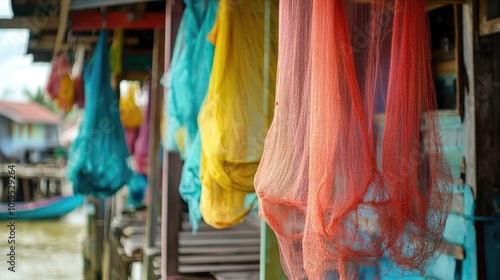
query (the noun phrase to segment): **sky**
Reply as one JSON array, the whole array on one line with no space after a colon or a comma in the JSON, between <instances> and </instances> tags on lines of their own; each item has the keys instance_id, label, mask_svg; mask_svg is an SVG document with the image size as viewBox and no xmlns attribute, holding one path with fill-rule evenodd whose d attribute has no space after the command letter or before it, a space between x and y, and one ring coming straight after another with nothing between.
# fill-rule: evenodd
<instances>
[{"instance_id":1,"label":"sky","mask_svg":"<svg viewBox=\"0 0 500 280\"><path fill-rule=\"evenodd\" d=\"M44 88L47 80L50 67L50 63L33 63L33 56L26 54L28 41L29 29L0 29L0 100L5 101L26 102L27 98L23 93L23 88L33 92L38 88ZM12 12L10 4L10 0L0 0L0 18L12 18Z\"/></svg>"}]
</instances>

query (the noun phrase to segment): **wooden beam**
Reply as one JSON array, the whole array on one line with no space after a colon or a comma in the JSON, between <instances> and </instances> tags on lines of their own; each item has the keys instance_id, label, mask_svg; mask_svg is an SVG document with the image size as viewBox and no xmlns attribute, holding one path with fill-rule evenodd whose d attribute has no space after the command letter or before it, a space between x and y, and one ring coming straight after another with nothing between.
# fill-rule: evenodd
<instances>
[{"instance_id":1,"label":"wooden beam","mask_svg":"<svg viewBox=\"0 0 500 280\"><path fill-rule=\"evenodd\" d=\"M154 30L153 53L153 62L151 74L151 94L149 102L150 109L149 116L149 138L148 161L148 200L146 224L145 248L151 248L155 246L156 230L158 226L157 219L157 206L161 181L160 140L161 136L160 131L160 125L162 116L163 92L163 88L160 83L164 68L164 31L158 28ZM148 275L150 264L149 256L143 257L143 279L148 279Z\"/></svg>"},{"instance_id":2,"label":"wooden beam","mask_svg":"<svg viewBox=\"0 0 500 280\"><path fill-rule=\"evenodd\" d=\"M170 186L168 181L169 165L169 154L167 150L163 151L163 156L162 205L162 215L161 250L160 267L162 279L168 279L169 275L178 275L178 266L179 246L178 235L179 229L175 229L175 224L172 223L172 218L169 218L173 207L169 202L172 190L172 186ZM165 58L165 69L170 69L171 53L171 49L175 42L175 40L172 35L172 7L174 3L174 0L166 0L165 23L165 48L164 52ZM165 87L165 98L168 98L168 92ZM169 114L166 110L163 114ZM165 131L169 131L166 128Z\"/></svg>"},{"instance_id":3,"label":"wooden beam","mask_svg":"<svg viewBox=\"0 0 500 280\"><path fill-rule=\"evenodd\" d=\"M48 17L34 16L32 17L15 17L11 19L0 19L0 29L30 29L30 31L38 33L42 30L57 30L59 23L59 17Z\"/></svg>"},{"instance_id":4,"label":"wooden beam","mask_svg":"<svg viewBox=\"0 0 500 280\"><path fill-rule=\"evenodd\" d=\"M427 0L427 4L428 10L433 10L438 9L445 6L450 5L461 5L466 3L466 0Z\"/></svg>"},{"instance_id":5,"label":"wooden beam","mask_svg":"<svg viewBox=\"0 0 500 280\"><path fill-rule=\"evenodd\" d=\"M163 178L162 187L163 190L162 195L162 225L161 266L160 264L162 279L168 279L172 276L177 276L179 272L179 232L181 229L181 214L180 203L179 186L182 164L178 154L169 154L166 150L164 154ZM166 8L165 27L165 36L166 40L165 45L165 69L169 68L175 40L183 12L184 7L181 1L167 0ZM165 88L165 96L169 95Z\"/></svg>"},{"instance_id":6,"label":"wooden beam","mask_svg":"<svg viewBox=\"0 0 500 280\"><path fill-rule=\"evenodd\" d=\"M93 44L97 43L98 37L99 36L86 36L84 37L78 37L76 38L76 42L80 44ZM133 37L129 38L124 38L123 43L125 45L136 45L140 43L140 39L136 37ZM111 43L112 39L111 37L109 40L109 43Z\"/></svg>"},{"instance_id":7,"label":"wooden beam","mask_svg":"<svg viewBox=\"0 0 500 280\"><path fill-rule=\"evenodd\" d=\"M43 40L30 40L28 45L28 49L33 50L41 50L50 51L54 50L55 45L54 42L55 41Z\"/></svg>"},{"instance_id":8,"label":"wooden beam","mask_svg":"<svg viewBox=\"0 0 500 280\"><path fill-rule=\"evenodd\" d=\"M150 191L149 194L148 217L146 227L146 246L153 247L155 242L155 233L157 225L156 204L159 192L161 163L160 158L160 126L162 114L161 115L163 100L163 88L159 82L163 73L164 55L163 57L164 33L162 29L154 29L153 59L153 67L151 75L151 89L150 112L149 131L150 135L149 139L148 162L148 179Z\"/></svg>"},{"instance_id":9,"label":"wooden beam","mask_svg":"<svg viewBox=\"0 0 500 280\"><path fill-rule=\"evenodd\" d=\"M145 13L142 19L132 21L128 19L133 13L130 14L126 12L108 12L105 14L106 22L104 27L102 21L103 16L101 12L81 11L76 11L71 13L71 20L72 24L70 28L73 32L74 31L98 30L103 28L110 29L122 28L132 30L138 30L164 28L165 26L165 13L161 12L149 12Z\"/></svg>"},{"instance_id":10,"label":"wooden beam","mask_svg":"<svg viewBox=\"0 0 500 280\"><path fill-rule=\"evenodd\" d=\"M443 253L444 253L447 255L451 256L457 260L464 260L465 258L465 251L463 247L463 246L456 244L451 243L447 243L446 248L445 248Z\"/></svg>"},{"instance_id":11,"label":"wooden beam","mask_svg":"<svg viewBox=\"0 0 500 280\"><path fill-rule=\"evenodd\" d=\"M53 51L53 55L56 56L61 50L67 34L68 21L68 17L70 8L70 0L62 0L60 3L60 11L59 24L56 37L54 50Z\"/></svg>"}]
</instances>

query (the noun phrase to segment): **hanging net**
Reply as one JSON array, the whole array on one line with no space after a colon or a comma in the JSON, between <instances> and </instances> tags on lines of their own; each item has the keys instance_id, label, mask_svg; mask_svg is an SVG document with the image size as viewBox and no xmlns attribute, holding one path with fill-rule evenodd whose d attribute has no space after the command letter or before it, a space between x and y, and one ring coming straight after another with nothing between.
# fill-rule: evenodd
<instances>
[{"instance_id":1,"label":"hanging net","mask_svg":"<svg viewBox=\"0 0 500 280\"><path fill-rule=\"evenodd\" d=\"M79 44L76 49L74 62L71 71L71 77L74 83L75 91L75 102L78 108L83 108L84 104L84 90L83 75L83 71L85 63L85 45Z\"/></svg>"},{"instance_id":2,"label":"hanging net","mask_svg":"<svg viewBox=\"0 0 500 280\"><path fill-rule=\"evenodd\" d=\"M145 175L141 174L134 174L131 179L127 184L129 192L127 202L128 206L134 207L138 207L142 205L145 197L147 185L147 178Z\"/></svg>"},{"instance_id":3,"label":"hanging net","mask_svg":"<svg viewBox=\"0 0 500 280\"><path fill-rule=\"evenodd\" d=\"M129 82L128 89L126 95L121 96L119 104L120 108L120 117L123 127L124 127L126 143L130 154L134 154L135 148L135 143L137 139L139 133L139 129L142 123L142 113L135 100L135 94L139 87L138 82Z\"/></svg>"},{"instance_id":4,"label":"hanging net","mask_svg":"<svg viewBox=\"0 0 500 280\"><path fill-rule=\"evenodd\" d=\"M127 94L121 97L119 102L120 108L120 116L122 124L125 129L135 129L141 126L142 120L142 115L141 111L137 105L135 99L135 95L136 91L139 87L137 83L130 82L128 88Z\"/></svg>"},{"instance_id":5,"label":"hanging net","mask_svg":"<svg viewBox=\"0 0 500 280\"><path fill-rule=\"evenodd\" d=\"M201 215L199 208L201 191L200 175L201 143L198 130L198 124L197 120L200 108L206 95L211 72L214 53L214 45L207 40L207 36L213 27L217 11L217 0L203 1L185 1L186 5L176 42L173 60L166 82L169 92L166 102L168 115L168 132L165 136L168 150L173 151L179 151L184 161L180 185L180 194L189 207L189 217L193 227L193 232L197 231Z\"/></svg>"},{"instance_id":6,"label":"hanging net","mask_svg":"<svg viewBox=\"0 0 500 280\"><path fill-rule=\"evenodd\" d=\"M261 158L264 141L273 116L277 56L278 0L245 0L239 1L223 0L219 2L216 21L209 38L215 46L214 60L207 97L203 105L198 119L202 146L201 171L202 190L200 202L200 208L204 221L216 228L224 228L240 223L251 208L244 205L246 194L254 192L254 176Z\"/></svg>"},{"instance_id":7,"label":"hanging net","mask_svg":"<svg viewBox=\"0 0 500 280\"><path fill-rule=\"evenodd\" d=\"M118 101L110 84L110 68L107 44L107 30L101 30L91 64L85 68L85 84L86 102L83 120L77 137L71 146L67 168L67 177L73 184L74 192L99 197L106 197L113 194L130 180L132 174L128 162L129 155L125 141L124 132L120 120Z\"/></svg>"},{"instance_id":8,"label":"hanging net","mask_svg":"<svg viewBox=\"0 0 500 280\"><path fill-rule=\"evenodd\" d=\"M148 163L149 141L149 134L150 129L149 125L150 121L151 97L151 85L148 83L143 86L143 91L147 92L148 100L147 105L144 110L142 123L139 129L138 135L135 143L134 144L134 157L136 165L135 172L140 174L147 175L148 171Z\"/></svg>"},{"instance_id":9,"label":"hanging net","mask_svg":"<svg viewBox=\"0 0 500 280\"><path fill-rule=\"evenodd\" d=\"M54 57L52 63L50 72L46 87L46 91L53 100L57 98L61 87L61 83L64 77L70 73L70 66L68 57L66 53L65 53L58 56Z\"/></svg>"},{"instance_id":10,"label":"hanging net","mask_svg":"<svg viewBox=\"0 0 500 280\"><path fill-rule=\"evenodd\" d=\"M183 159L187 158L195 137L198 131L197 117L202 103L205 97L211 70L214 48L206 38L213 25L217 6L216 0L184 0L186 5L177 36L171 65L169 71L165 76L163 81L168 89L168 97L166 101L166 107L168 122L168 132L163 135L168 151L178 151Z\"/></svg>"},{"instance_id":11,"label":"hanging net","mask_svg":"<svg viewBox=\"0 0 500 280\"><path fill-rule=\"evenodd\" d=\"M71 78L69 73L66 73L61 79L59 92L57 98L57 106L62 112L67 113L71 111L75 102L75 85L72 79Z\"/></svg>"},{"instance_id":12,"label":"hanging net","mask_svg":"<svg viewBox=\"0 0 500 280\"><path fill-rule=\"evenodd\" d=\"M261 214L278 236L283 270L293 279L377 279L392 272L383 260L387 259L405 271L420 272L435 259L446 243L442 236L450 205L452 179L443 154L432 72L430 48L425 0L381 0L361 1L281 0L280 13L278 80L274 121L266 140L263 158L255 179Z\"/></svg>"},{"instance_id":13,"label":"hanging net","mask_svg":"<svg viewBox=\"0 0 500 280\"><path fill-rule=\"evenodd\" d=\"M124 33L123 29L115 29L113 32L113 41L110 48L110 63L111 73L115 75L121 74L122 70L122 63L123 43Z\"/></svg>"}]
</instances>

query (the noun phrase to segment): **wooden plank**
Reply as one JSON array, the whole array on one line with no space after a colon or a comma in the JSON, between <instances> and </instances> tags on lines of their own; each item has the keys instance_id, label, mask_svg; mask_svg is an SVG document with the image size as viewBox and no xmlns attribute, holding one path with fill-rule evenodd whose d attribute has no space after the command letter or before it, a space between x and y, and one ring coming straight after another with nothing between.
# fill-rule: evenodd
<instances>
[{"instance_id":1,"label":"wooden plank","mask_svg":"<svg viewBox=\"0 0 500 280\"><path fill-rule=\"evenodd\" d=\"M260 238L245 238L243 239L235 239L231 240L225 239L196 239L190 240L180 239L179 241L179 245L182 246L215 246L228 245L232 246L243 245L251 245L260 244Z\"/></svg>"},{"instance_id":2,"label":"wooden plank","mask_svg":"<svg viewBox=\"0 0 500 280\"><path fill-rule=\"evenodd\" d=\"M30 200L29 183L28 179L24 178L23 181L23 198L25 202L29 202Z\"/></svg>"},{"instance_id":3,"label":"wooden plank","mask_svg":"<svg viewBox=\"0 0 500 280\"><path fill-rule=\"evenodd\" d=\"M453 195L452 206L452 207L451 211L455 213L462 214L463 214L464 206L464 198L462 193L457 193Z\"/></svg>"},{"instance_id":4,"label":"wooden plank","mask_svg":"<svg viewBox=\"0 0 500 280\"><path fill-rule=\"evenodd\" d=\"M456 64L457 76L456 82L457 92L457 98L456 96L457 104L457 109L463 121L464 115L464 79L468 78L464 74L464 62L463 39L463 27L462 20L463 16L462 11L462 7L458 5L453 5L454 13L455 39L455 60Z\"/></svg>"},{"instance_id":5,"label":"wooden plank","mask_svg":"<svg viewBox=\"0 0 500 280\"><path fill-rule=\"evenodd\" d=\"M199 225L199 232L207 231L220 232L240 231L245 230L259 230L261 226L255 225L254 219L246 218L244 222L241 224L237 226L232 227L223 229L216 229L207 224L203 222L202 221ZM187 232L191 232L192 230L192 226L189 221L184 221L181 226L182 230L183 231Z\"/></svg>"},{"instance_id":6,"label":"wooden plank","mask_svg":"<svg viewBox=\"0 0 500 280\"><path fill-rule=\"evenodd\" d=\"M45 50L51 51L54 49L55 43L54 45L55 40L52 38L55 38L55 36L44 36L40 39L42 40L30 40L28 44L28 48L30 49ZM48 37L50 38L45 38Z\"/></svg>"},{"instance_id":7,"label":"wooden plank","mask_svg":"<svg viewBox=\"0 0 500 280\"><path fill-rule=\"evenodd\" d=\"M479 34L485 36L483 35L488 35L499 32L500 30L500 18L488 19L487 12L487 0L479 0L477 4L477 1L475 4L479 6Z\"/></svg>"},{"instance_id":8,"label":"wooden plank","mask_svg":"<svg viewBox=\"0 0 500 280\"><path fill-rule=\"evenodd\" d=\"M449 243L448 243L445 249L444 253L453 257L457 260L464 260L465 258L465 251L463 247L463 246L457 244Z\"/></svg>"},{"instance_id":9,"label":"wooden plank","mask_svg":"<svg viewBox=\"0 0 500 280\"><path fill-rule=\"evenodd\" d=\"M448 60L446 61L435 63L435 68L434 66L435 71L435 75L438 76L448 75L455 74L457 69L456 68L456 64L455 60Z\"/></svg>"},{"instance_id":10,"label":"wooden plank","mask_svg":"<svg viewBox=\"0 0 500 280\"><path fill-rule=\"evenodd\" d=\"M182 273L188 273L207 272L205 271L212 272L228 272L233 271L254 270L258 270L259 268L259 264L257 263L255 264L235 264L213 265L183 265L179 266L179 272Z\"/></svg>"},{"instance_id":11,"label":"wooden plank","mask_svg":"<svg viewBox=\"0 0 500 280\"><path fill-rule=\"evenodd\" d=\"M260 257L258 252L255 254L244 254L238 255L234 254L217 256L215 255L198 255L180 256L179 261L180 265L187 264L199 264L222 263L226 264L233 263L239 263L258 262Z\"/></svg>"},{"instance_id":12,"label":"wooden plank","mask_svg":"<svg viewBox=\"0 0 500 280\"><path fill-rule=\"evenodd\" d=\"M192 239L196 239L208 237L221 238L235 238L243 236L252 237L259 237L259 230L253 229L242 229L238 231L234 230L219 230L221 231L215 230L211 231L207 230L203 231L200 231L195 234L189 231L184 231L179 233L179 238ZM144 226L130 226L126 227L122 230L122 234L127 237L131 237L137 235L141 235L145 234L145 230ZM159 235L161 232L161 228L157 228L156 233Z\"/></svg>"},{"instance_id":13,"label":"wooden plank","mask_svg":"<svg viewBox=\"0 0 500 280\"><path fill-rule=\"evenodd\" d=\"M180 247L178 252L182 255L191 254L232 254L239 253L243 252L252 253L260 252L260 247L256 245L252 246L232 246L224 247L220 246L200 247Z\"/></svg>"},{"instance_id":14,"label":"wooden plank","mask_svg":"<svg viewBox=\"0 0 500 280\"><path fill-rule=\"evenodd\" d=\"M259 271L239 271L237 272L223 272L213 273L214 277L218 280L239 280L243 279L248 280L255 280L259 279Z\"/></svg>"},{"instance_id":15,"label":"wooden plank","mask_svg":"<svg viewBox=\"0 0 500 280\"><path fill-rule=\"evenodd\" d=\"M152 257L161 256L161 248L159 247L154 247L150 248L144 248L144 254L149 256Z\"/></svg>"},{"instance_id":16,"label":"wooden plank","mask_svg":"<svg viewBox=\"0 0 500 280\"><path fill-rule=\"evenodd\" d=\"M203 238L203 239L207 238L214 239L235 239L245 237L250 238L255 237L259 237L259 231L253 230L251 231L231 231L223 232L211 231L199 232L195 235L194 235L190 232L183 232L179 233L179 238L188 240L193 239L199 239Z\"/></svg>"},{"instance_id":17,"label":"wooden plank","mask_svg":"<svg viewBox=\"0 0 500 280\"><path fill-rule=\"evenodd\" d=\"M59 17L48 17L34 16L32 17L15 17L11 19L0 19L0 29L30 29L30 31L38 33L43 30L57 30L59 23Z\"/></svg>"}]
</instances>

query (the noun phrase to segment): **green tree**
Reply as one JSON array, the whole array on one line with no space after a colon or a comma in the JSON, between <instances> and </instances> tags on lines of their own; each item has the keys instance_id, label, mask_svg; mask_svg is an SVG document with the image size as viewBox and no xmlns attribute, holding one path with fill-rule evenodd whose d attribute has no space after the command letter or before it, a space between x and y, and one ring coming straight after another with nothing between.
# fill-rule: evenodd
<instances>
[{"instance_id":1,"label":"green tree","mask_svg":"<svg viewBox=\"0 0 500 280\"><path fill-rule=\"evenodd\" d=\"M47 98L47 94L40 88L39 88L35 91L37 92L32 92L27 89L23 89L23 93L28 97L31 102L34 102L39 104L45 107L51 111L54 112L58 112L58 111L54 103Z\"/></svg>"}]
</instances>

